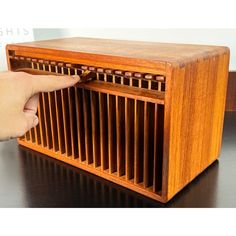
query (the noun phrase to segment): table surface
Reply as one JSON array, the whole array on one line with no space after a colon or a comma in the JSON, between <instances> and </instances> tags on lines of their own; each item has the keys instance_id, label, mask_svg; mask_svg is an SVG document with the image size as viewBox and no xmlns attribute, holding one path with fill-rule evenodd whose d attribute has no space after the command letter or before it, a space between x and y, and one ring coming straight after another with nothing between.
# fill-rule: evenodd
<instances>
[{"instance_id":1,"label":"table surface","mask_svg":"<svg viewBox=\"0 0 236 236\"><path fill-rule=\"evenodd\" d=\"M225 118L222 152L219 161L214 162L210 167L201 174L178 194L166 205L157 202L91 174L23 147L19 146L15 140L0 143L0 207L236 207L236 122L236 112L227 112Z\"/></svg>"}]
</instances>

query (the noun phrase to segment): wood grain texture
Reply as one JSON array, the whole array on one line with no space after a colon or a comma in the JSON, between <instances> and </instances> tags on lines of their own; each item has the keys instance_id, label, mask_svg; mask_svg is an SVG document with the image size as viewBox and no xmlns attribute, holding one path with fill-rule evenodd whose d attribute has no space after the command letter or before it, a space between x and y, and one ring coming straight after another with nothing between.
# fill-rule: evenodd
<instances>
[{"instance_id":1,"label":"wood grain texture","mask_svg":"<svg viewBox=\"0 0 236 236\"><path fill-rule=\"evenodd\" d=\"M8 61L10 70L18 70L28 67L27 61L23 63L13 58L36 58L54 65L64 65L63 73L71 73L76 69L76 74L88 69L96 72L96 79L86 83L82 83L72 89L55 92L55 105L51 104L51 96L48 100L41 96L39 113L40 119L39 134L42 144L32 140L19 139L20 144L95 174L161 202L167 202L177 193L219 157L221 146L224 114L226 98L229 58L229 49L225 47L171 44L110 40L82 38L64 39L20 44L8 45L7 50ZM57 136L59 150L55 151L53 140L47 134L51 130L53 136ZM50 109L55 110L57 132L52 123L52 115L47 114ZM158 81L158 88L154 91L153 80ZM50 71L46 69L47 72L60 74L59 71ZM37 73L45 73L37 67ZM75 138L75 129L78 134Z\"/></svg>"},{"instance_id":2,"label":"wood grain texture","mask_svg":"<svg viewBox=\"0 0 236 236\"><path fill-rule=\"evenodd\" d=\"M76 52L90 54L103 55L108 57L111 56L131 58L144 59L153 61L158 60L162 63L165 62L178 62L189 61L190 57L192 59L201 57L204 54L210 56L215 55L223 49L222 47L202 45L178 44L163 43L151 42L133 41L121 40L97 39L89 38L78 38L70 38L50 40L33 42L29 43L21 43L20 45L21 49L29 51L33 50L34 53L40 52L45 49L54 50L59 54L60 51L72 52ZM23 49L24 46L28 49Z\"/></svg>"},{"instance_id":3,"label":"wood grain texture","mask_svg":"<svg viewBox=\"0 0 236 236\"><path fill-rule=\"evenodd\" d=\"M191 60L195 60L201 57L209 57L225 51L224 47L209 46L182 44L174 44L150 42L129 41L123 40L96 39L90 38L66 38L64 39L60 39L10 45L7 45L7 50L14 50L17 56L19 51L21 56L30 57L42 57L45 59L66 61L69 63L79 63L94 66L98 66L119 69L123 69L147 73L158 72L166 73L166 63L170 62L181 65Z\"/></svg>"},{"instance_id":4,"label":"wood grain texture","mask_svg":"<svg viewBox=\"0 0 236 236\"><path fill-rule=\"evenodd\" d=\"M229 77L227 93L226 106L226 111L236 111L236 71L233 71L229 72Z\"/></svg>"},{"instance_id":5,"label":"wood grain texture","mask_svg":"<svg viewBox=\"0 0 236 236\"><path fill-rule=\"evenodd\" d=\"M165 103L169 103L166 112L170 122L168 129L169 137L165 136L165 140L168 150L168 163L166 166L168 175L165 184L167 183L167 200L171 198L187 184L219 157L221 144L226 93L228 72L229 54L226 49L225 53L214 57L200 59L196 62L190 62L183 67L177 67L172 69L172 78L169 82L170 89L168 89Z\"/></svg>"}]
</instances>

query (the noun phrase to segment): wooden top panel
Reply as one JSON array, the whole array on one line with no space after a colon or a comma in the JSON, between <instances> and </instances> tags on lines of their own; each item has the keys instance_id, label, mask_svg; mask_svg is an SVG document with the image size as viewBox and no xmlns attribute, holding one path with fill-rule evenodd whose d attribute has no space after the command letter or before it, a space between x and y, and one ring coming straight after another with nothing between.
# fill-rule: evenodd
<instances>
[{"instance_id":1,"label":"wooden top panel","mask_svg":"<svg viewBox=\"0 0 236 236\"><path fill-rule=\"evenodd\" d=\"M123 57L140 58L150 60L154 60L168 62L178 62L189 58L205 56L209 54L216 53L226 49L225 47L213 46L199 45L181 44L177 44L163 43L134 41L120 40L100 39L86 38L68 38L33 42L18 44L29 47L44 48L60 50L69 51L97 54Z\"/></svg>"},{"instance_id":2,"label":"wooden top panel","mask_svg":"<svg viewBox=\"0 0 236 236\"><path fill-rule=\"evenodd\" d=\"M53 55L61 59L67 55L67 58L75 58L78 60L84 60L84 62L96 65L103 63L103 65L114 67L116 65L120 65L126 67L126 69L142 69L150 72L161 71L166 71L166 63L175 64L182 66L186 63L200 58L207 58L207 57L223 53L229 49L225 47L181 44L178 44L134 41L105 39L85 38L68 38L33 42L10 45L8 45L8 49L17 50L22 52L31 51L31 53L40 53L48 56ZM24 55L30 55L29 53Z\"/></svg>"}]
</instances>

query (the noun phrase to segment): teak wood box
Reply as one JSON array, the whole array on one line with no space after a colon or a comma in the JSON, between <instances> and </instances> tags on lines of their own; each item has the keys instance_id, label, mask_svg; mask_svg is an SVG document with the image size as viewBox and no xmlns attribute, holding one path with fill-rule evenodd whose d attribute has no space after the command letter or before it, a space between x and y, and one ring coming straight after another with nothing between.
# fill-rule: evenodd
<instances>
[{"instance_id":1,"label":"teak wood box","mask_svg":"<svg viewBox=\"0 0 236 236\"><path fill-rule=\"evenodd\" d=\"M228 73L229 55L229 49L225 47L157 43L84 38L69 38L46 41L7 45L7 54L9 70L16 71L21 70L36 74L41 73L53 73L73 75L82 73L86 70L90 70L93 80L68 89L56 92L40 94L40 103L38 109L39 125L18 140L20 144L27 147L97 175L161 202L167 202L177 193L217 159L220 154Z\"/></svg>"}]
</instances>

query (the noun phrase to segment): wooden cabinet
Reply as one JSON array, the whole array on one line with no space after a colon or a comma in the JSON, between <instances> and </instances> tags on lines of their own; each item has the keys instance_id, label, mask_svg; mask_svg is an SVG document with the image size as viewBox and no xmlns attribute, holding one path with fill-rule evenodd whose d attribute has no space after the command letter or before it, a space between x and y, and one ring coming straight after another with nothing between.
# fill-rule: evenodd
<instances>
[{"instance_id":1,"label":"wooden cabinet","mask_svg":"<svg viewBox=\"0 0 236 236\"><path fill-rule=\"evenodd\" d=\"M33 73L52 73L72 75L90 71L92 80L74 87L50 93L40 94L40 103L38 109L39 125L19 139L20 144L37 151L97 175L161 202L167 202L185 186L219 157L220 153L227 85L229 56L229 49L225 47L155 43L83 38L69 38L55 40L8 45L7 52L9 69L14 71L23 70Z\"/></svg>"}]
</instances>

